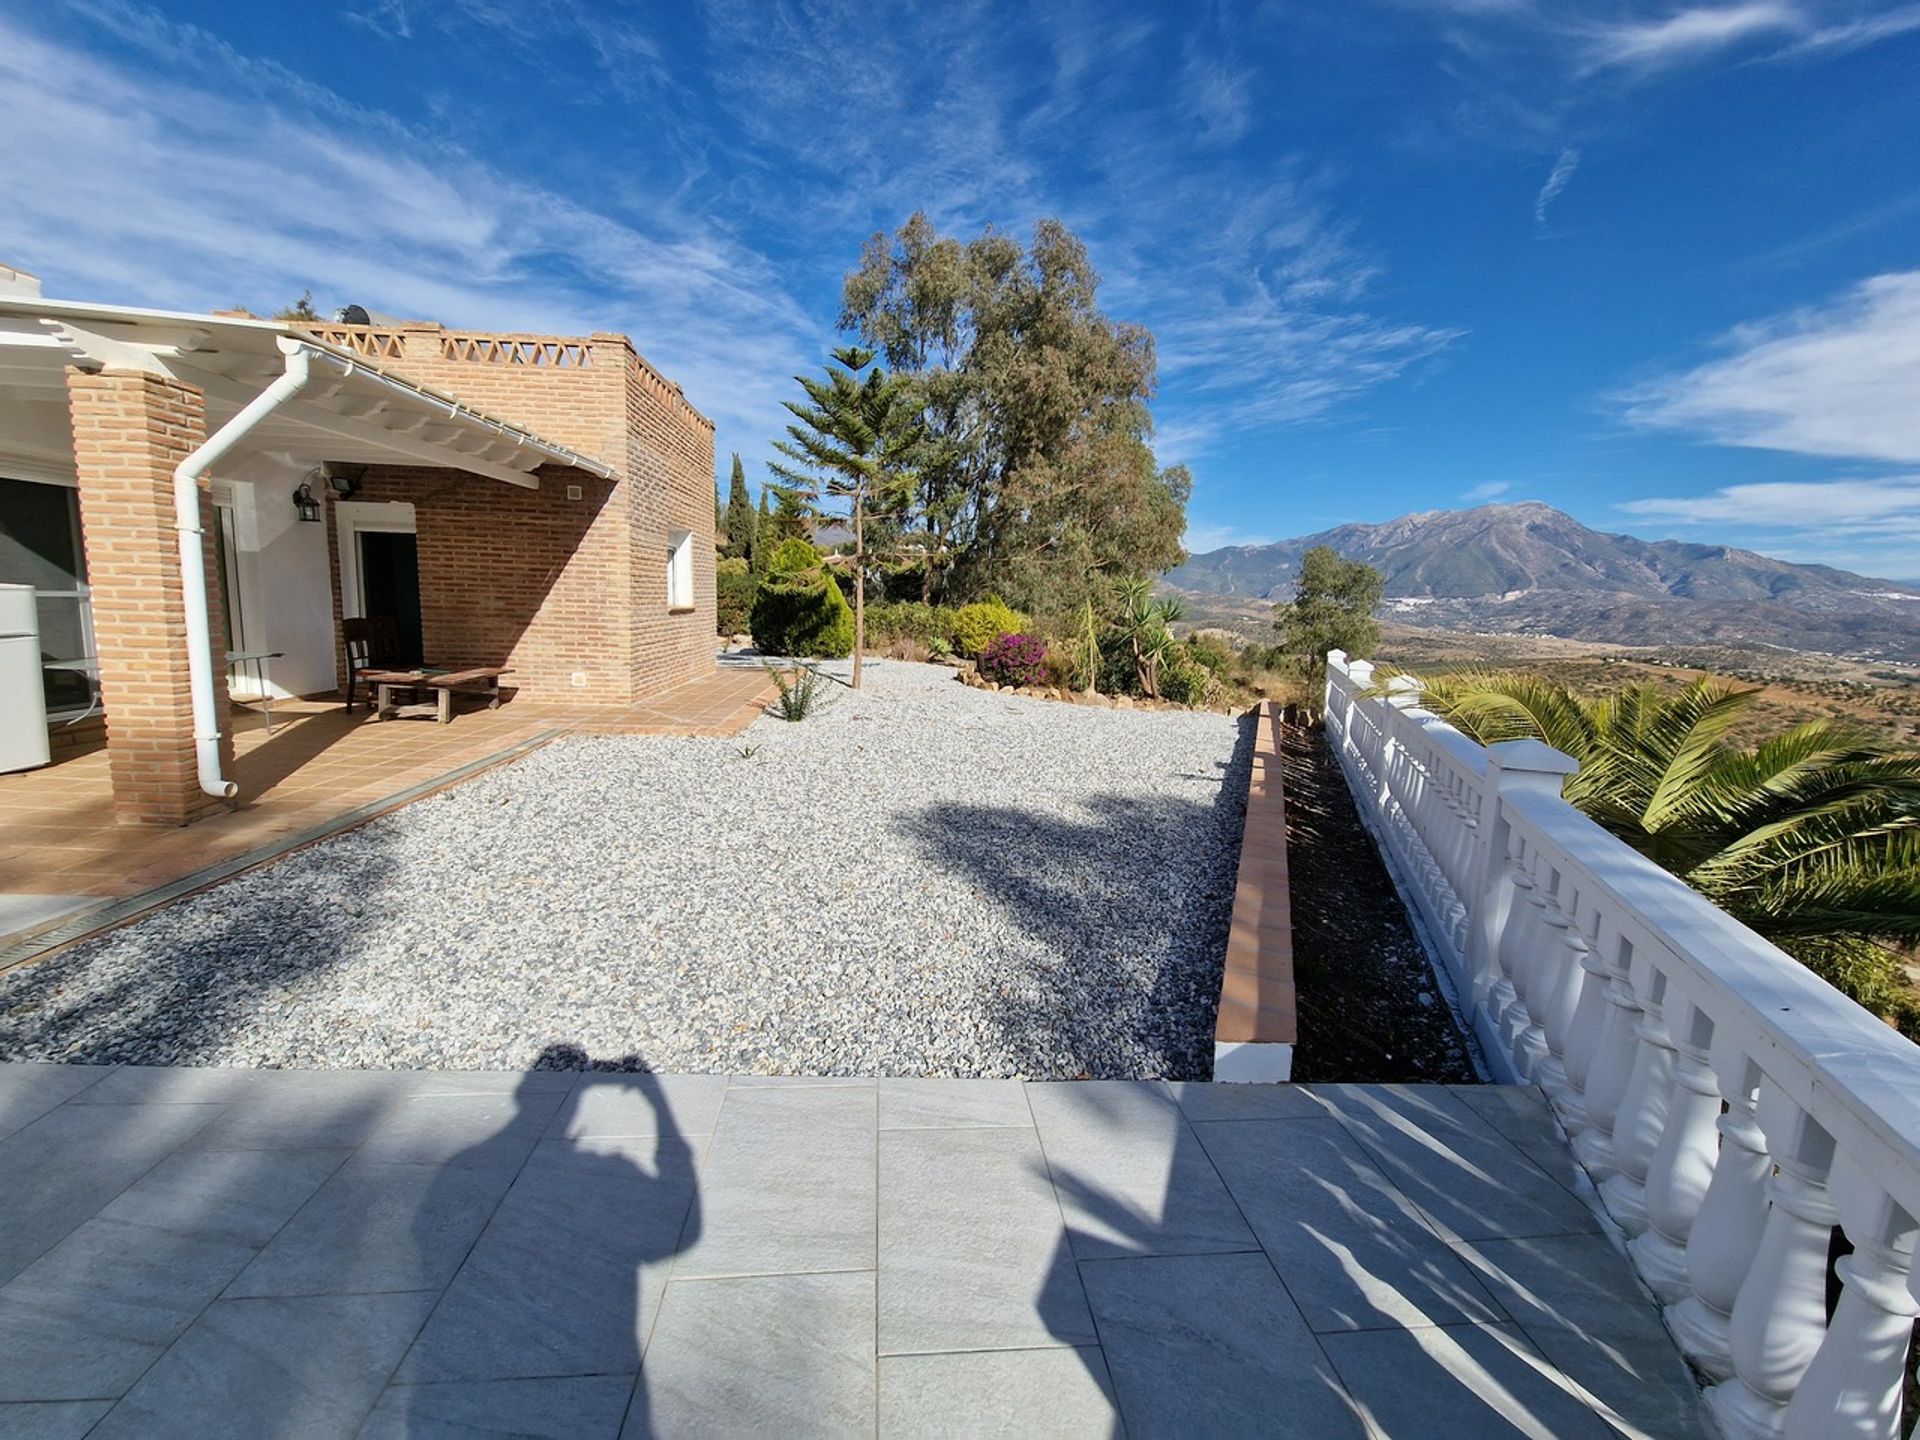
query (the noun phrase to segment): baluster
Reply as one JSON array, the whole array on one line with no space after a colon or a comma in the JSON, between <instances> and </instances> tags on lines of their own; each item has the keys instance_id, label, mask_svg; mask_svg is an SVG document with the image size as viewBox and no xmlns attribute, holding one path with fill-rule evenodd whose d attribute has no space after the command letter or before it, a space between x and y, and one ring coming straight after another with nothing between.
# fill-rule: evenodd
<instances>
[{"instance_id":1,"label":"baluster","mask_svg":"<svg viewBox=\"0 0 1920 1440\"><path fill-rule=\"evenodd\" d=\"M1558 1112L1571 1087L1564 1057L1578 1009L1588 985L1587 959L1591 949L1579 923L1582 896L1576 891L1562 909L1566 923L1560 934L1567 955L1558 963L1556 983L1545 1001L1542 1022L1546 1052L1533 1076Z\"/></svg>"},{"instance_id":2,"label":"baluster","mask_svg":"<svg viewBox=\"0 0 1920 1440\"><path fill-rule=\"evenodd\" d=\"M1647 1225L1645 1180L1665 1127L1672 1093L1673 1064L1676 1053L1664 1019L1665 971L1649 964L1650 979L1644 990L1634 1066L1614 1119L1612 1138L1614 1174L1600 1184L1600 1192L1610 1214L1630 1236L1637 1236Z\"/></svg>"},{"instance_id":3,"label":"baluster","mask_svg":"<svg viewBox=\"0 0 1920 1440\"><path fill-rule=\"evenodd\" d=\"M1542 927L1537 950L1521 994L1528 1022L1515 1032L1512 1051L1515 1067L1526 1078L1545 1089L1541 1073L1549 1052L1545 1029L1545 1017L1571 958L1568 943L1571 922L1562 891L1567 879L1564 872L1555 869L1542 895Z\"/></svg>"},{"instance_id":4,"label":"baluster","mask_svg":"<svg viewBox=\"0 0 1920 1440\"><path fill-rule=\"evenodd\" d=\"M1507 914L1498 949L1499 975L1489 999L1489 1013L1494 1031L1500 1037L1503 1054L1509 1054L1513 1011L1521 1005L1519 990L1525 956L1530 953L1541 910L1534 902L1535 881L1525 857L1524 843L1509 862L1509 898Z\"/></svg>"},{"instance_id":5,"label":"baluster","mask_svg":"<svg viewBox=\"0 0 1920 1440\"><path fill-rule=\"evenodd\" d=\"M1716 1125L1721 1107L1719 1086L1708 1060L1714 1025L1704 1011L1688 1000L1669 1001L1668 1008L1674 1010L1676 1022L1667 1026L1674 1045L1671 1094L1664 1127L1645 1177L1646 1230L1629 1243L1629 1251L1647 1284L1664 1303L1676 1302L1689 1293L1686 1252L1692 1228L1712 1179L1718 1153Z\"/></svg>"},{"instance_id":6,"label":"baluster","mask_svg":"<svg viewBox=\"0 0 1920 1440\"><path fill-rule=\"evenodd\" d=\"M1594 915L1591 934L1582 937L1583 946L1578 960L1582 973L1575 1010L1570 1019L1563 1054L1566 1089L1554 1100L1554 1108L1570 1136L1576 1135L1588 1125L1586 1090L1605 1017L1610 1008L1606 993L1612 970L1602 955L1600 936L1606 922L1603 910Z\"/></svg>"},{"instance_id":7,"label":"baluster","mask_svg":"<svg viewBox=\"0 0 1920 1440\"><path fill-rule=\"evenodd\" d=\"M1737 1294L1759 1247L1768 1208L1766 1188L1773 1164L1755 1114L1759 1073L1742 1050L1715 1042L1713 1065L1727 1108L1716 1121L1720 1139L1719 1156L1687 1241L1686 1266L1691 1293L1666 1310L1667 1324L1694 1364L1713 1380L1727 1380L1733 1375L1729 1336L1730 1317Z\"/></svg>"},{"instance_id":8,"label":"baluster","mask_svg":"<svg viewBox=\"0 0 1920 1440\"><path fill-rule=\"evenodd\" d=\"M1631 979L1633 946L1625 936L1618 936L1615 945L1615 959L1605 991L1607 1006L1585 1092L1587 1126L1574 1138L1574 1153L1597 1183L1613 1173L1615 1166L1613 1134L1616 1118L1633 1073L1640 1042L1639 1026L1641 1006Z\"/></svg>"},{"instance_id":9,"label":"baluster","mask_svg":"<svg viewBox=\"0 0 1920 1440\"><path fill-rule=\"evenodd\" d=\"M1727 1440L1773 1440L1781 1434L1785 1408L1817 1353L1826 1331L1827 1270L1831 1231L1840 1219L1828 1195L1827 1178L1833 1157L1833 1139L1770 1081L1762 1084L1759 1116L1778 1168L1767 1184L1769 1207L1753 1263L1734 1302L1728 1333L1734 1376L1707 1391L1708 1404Z\"/></svg>"},{"instance_id":10,"label":"baluster","mask_svg":"<svg viewBox=\"0 0 1920 1440\"><path fill-rule=\"evenodd\" d=\"M1516 891L1516 904L1525 903L1516 932L1512 974L1514 997L1501 1019L1502 1044L1517 1073L1525 1080L1525 1072L1517 1057L1517 1040L1533 1019L1528 999L1535 985L1540 959L1555 938L1548 922L1551 893L1557 882L1557 874L1535 849L1529 875L1530 884Z\"/></svg>"},{"instance_id":11,"label":"baluster","mask_svg":"<svg viewBox=\"0 0 1920 1440\"><path fill-rule=\"evenodd\" d=\"M1782 1426L1786 1440L1897 1440L1906 1359L1920 1305L1907 1287L1914 1261L1916 1223L1851 1156L1841 1155L1833 1167L1830 1190L1845 1232L1856 1248L1835 1265L1844 1286L1821 1345L1787 1407Z\"/></svg>"}]
</instances>

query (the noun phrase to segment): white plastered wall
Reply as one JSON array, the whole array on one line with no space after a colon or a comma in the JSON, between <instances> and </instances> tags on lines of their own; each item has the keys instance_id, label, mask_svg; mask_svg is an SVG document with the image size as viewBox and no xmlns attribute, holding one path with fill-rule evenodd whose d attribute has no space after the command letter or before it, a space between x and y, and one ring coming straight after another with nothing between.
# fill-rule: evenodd
<instances>
[{"instance_id":1,"label":"white plastered wall","mask_svg":"<svg viewBox=\"0 0 1920 1440\"><path fill-rule=\"evenodd\" d=\"M280 454L253 453L237 455L221 465L216 500L230 486L240 575L242 634L236 638L240 649L284 652L263 666L275 699L329 691L337 686L326 524L299 521L291 495L315 465ZM252 665L234 678L237 695L253 692ZM324 503L324 485L313 492Z\"/></svg>"}]
</instances>

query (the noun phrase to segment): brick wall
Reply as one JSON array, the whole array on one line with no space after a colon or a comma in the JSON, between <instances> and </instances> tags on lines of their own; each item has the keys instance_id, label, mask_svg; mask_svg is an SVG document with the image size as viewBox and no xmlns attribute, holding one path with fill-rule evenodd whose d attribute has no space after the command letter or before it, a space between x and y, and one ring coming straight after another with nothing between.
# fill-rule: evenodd
<instances>
[{"instance_id":1,"label":"brick wall","mask_svg":"<svg viewBox=\"0 0 1920 1440\"><path fill-rule=\"evenodd\" d=\"M116 810L121 820L178 825L220 809L223 803L198 787L186 653L184 606L172 492L174 468L206 437L204 398L197 387L153 375L109 369L96 374L69 371L68 388L79 496ZM210 490L202 482L201 507L212 635L223 634ZM224 759L231 762L226 678L216 674L217 722L222 732Z\"/></svg>"},{"instance_id":2,"label":"brick wall","mask_svg":"<svg viewBox=\"0 0 1920 1440\"><path fill-rule=\"evenodd\" d=\"M540 489L526 490L483 477L434 468L381 467L368 470L353 498L358 502L406 501L414 505L426 660L433 664L507 664L515 671L504 683L531 700L613 704L631 702L632 626L617 598L628 590L631 549L626 509L617 501L626 487L584 471L551 466L539 470ZM330 515L329 531L336 622L340 614L338 516ZM571 684L575 672L587 675L584 688ZM567 499L568 486L578 486L581 499ZM338 657L345 684L344 649Z\"/></svg>"},{"instance_id":3,"label":"brick wall","mask_svg":"<svg viewBox=\"0 0 1920 1440\"><path fill-rule=\"evenodd\" d=\"M713 426L620 335L604 333L582 338L493 334L419 325L395 329L314 326L319 337L366 355L385 368L608 464L619 478L612 485L584 472L545 469L537 494L448 470L371 470L356 500L409 500L417 506L425 644L431 660L467 659L514 664L514 682L531 698L620 704L713 671L715 643ZM695 605L681 614L668 611L666 560L669 533L692 533ZM567 484L581 485L582 501L564 500ZM580 670L590 677L584 689L570 683Z\"/></svg>"}]
</instances>

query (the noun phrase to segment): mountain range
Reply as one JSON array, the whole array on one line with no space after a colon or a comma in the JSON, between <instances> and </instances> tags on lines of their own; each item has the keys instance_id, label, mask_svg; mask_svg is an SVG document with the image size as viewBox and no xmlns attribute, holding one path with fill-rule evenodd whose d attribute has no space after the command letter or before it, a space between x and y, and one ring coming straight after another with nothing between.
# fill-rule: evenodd
<instances>
[{"instance_id":1,"label":"mountain range","mask_svg":"<svg viewBox=\"0 0 1920 1440\"><path fill-rule=\"evenodd\" d=\"M1730 546L1641 539L1594 530L1549 505L1528 502L1409 514L1381 524L1349 524L1304 537L1258 546L1232 546L1194 555L1163 578L1165 588L1191 595L1277 601L1289 598L1302 556L1319 544L1374 566L1386 576L1384 618L1415 627L1460 631L1541 634L1630 645L1685 643L1756 644L1850 656L1920 662L1920 586L1865 577L1827 566L1796 564Z\"/></svg>"}]
</instances>

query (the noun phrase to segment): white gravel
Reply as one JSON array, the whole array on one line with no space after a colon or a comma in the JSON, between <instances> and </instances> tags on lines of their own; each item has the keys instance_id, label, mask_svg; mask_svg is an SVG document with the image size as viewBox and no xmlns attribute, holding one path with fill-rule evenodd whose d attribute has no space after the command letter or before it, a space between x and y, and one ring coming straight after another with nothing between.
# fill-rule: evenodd
<instances>
[{"instance_id":1,"label":"white gravel","mask_svg":"<svg viewBox=\"0 0 1920 1440\"><path fill-rule=\"evenodd\" d=\"M740 739L572 738L0 980L0 1057L275 1066L521 1068L552 1042L582 1046L595 1062L670 1071L1067 1077L1206 1077L1246 784L1240 723L1219 715L1096 709L970 690L940 667L876 662L860 694L835 686L832 706L802 724L763 717Z\"/></svg>"}]
</instances>

